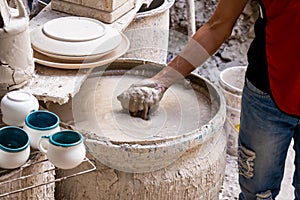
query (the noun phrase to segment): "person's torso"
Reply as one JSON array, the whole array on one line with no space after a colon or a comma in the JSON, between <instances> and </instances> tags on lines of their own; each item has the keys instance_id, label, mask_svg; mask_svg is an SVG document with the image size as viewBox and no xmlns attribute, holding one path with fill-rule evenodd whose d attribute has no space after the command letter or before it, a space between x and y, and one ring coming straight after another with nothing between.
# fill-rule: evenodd
<instances>
[{"instance_id":1,"label":"person's torso","mask_svg":"<svg viewBox=\"0 0 300 200\"><path fill-rule=\"evenodd\" d=\"M258 19L255 25L255 34L256 36L249 49L248 54L248 61L249 63L246 75L249 80L259 89L270 94L274 100L279 109L286 113L298 116L300 116L300 51L297 50L300 46L300 0L260 0L263 16Z\"/></svg>"}]
</instances>

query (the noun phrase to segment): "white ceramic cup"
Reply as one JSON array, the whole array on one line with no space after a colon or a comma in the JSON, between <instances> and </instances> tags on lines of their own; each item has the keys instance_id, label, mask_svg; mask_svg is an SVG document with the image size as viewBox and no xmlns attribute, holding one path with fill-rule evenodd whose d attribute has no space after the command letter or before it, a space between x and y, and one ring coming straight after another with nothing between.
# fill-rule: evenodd
<instances>
[{"instance_id":1,"label":"white ceramic cup","mask_svg":"<svg viewBox=\"0 0 300 200\"><path fill-rule=\"evenodd\" d=\"M38 110L39 106L38 100L30 93L26 91L18 90L17 91L13 91L8 93L2 98L1 102L1 106L2 120L5 124L15 126L24 126L25 122L25 118L27 114L34 110Z\"/></svg>"},{"instance_id":2,"label":"white ceramic cup","mask_svg":"<svg viewBox=\"0 0 300 200\"><path fill-rule=\"evenodd\" d=\"M83 142L83 136L79 133L75 131L69 130L64 130L53 134L49 136L42 136L39 142L38 147L40 151L47 155L48 160L55 166L62 169L70 169L75 167L82 163L86 155L86 151L85 146ZM48 142L47 148L42 144L46 139Z\"/></svg>"},{"instance_id":3,"label":"white ceramic cup","mask_svg":"<svg viewBox=\"0 0 300 200\"><path fill-rule=\"evenodd\" d=\"M0 168L8 169L12 169L17 168L21 166L28 160L30 153L30 139L28 134L22 129L18 127L14 126L7 126L0 129Z\"/></svg>"},{"instance_id":4,"label":"white ceramic cup","mask_svg":"<svg viewBox=\"0 0 300 200\"><path fill-rule=\"evenodd\" d=\"M29 134L30 138L30 146L34 149L38 149L38 143L41 137L41 136L50 135L56 132L60 132L60 125L59 127L60 120L58 116L55 113L47 111L41 110L37 110L39 111L34 111L28 114L25 119L25 124L23 128Z\"/></svg>"}]
</instances>

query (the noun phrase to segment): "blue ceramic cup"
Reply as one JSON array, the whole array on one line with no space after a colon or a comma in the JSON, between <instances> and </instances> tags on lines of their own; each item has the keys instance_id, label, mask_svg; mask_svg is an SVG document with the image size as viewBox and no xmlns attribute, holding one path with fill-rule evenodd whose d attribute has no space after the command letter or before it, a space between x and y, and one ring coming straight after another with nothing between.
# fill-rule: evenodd
<instances>
[{"instance_id":1,"label":"blue ceramic cup","mask_svg":"<svg viewBox=\"0 0 300 200\"><path fill-rule=\"evenodd\" d=\"M41 110L37 110L39 111L34 111L28 114L25 119L25 124L23 128L26 132L27 131L30 137L30 146L34 149L38 149L38 143L40 139L41 136L46 135L50 135L56 132L60 131L60 125L59 127L60 120L58 116L54 113L47 111Z\"/></svg>"},{"instance_id":2,"label":"blue ceramic cup","mask_svg":"<svg viewBox=\"0 0 300 200\"><path fill-rule=\"evenodd\" d=\"M19 167L25 163L28 159L30 154L30 140L29 136L26 131L18 127L14 126L7 126L0 129L0 168L9 169L13 169Z\"/></svg>"},{"instance_id":3,"label":"blue ceramic cup","mask_svg":"<svg viewBox=\"0 0 300 200\"><path fill-rule=\"evenodd\" d=\"M40 151L47 155L49 161L55 166L62 169L70 169L75 167L79 165L84 159L86 154L86 150L83 141L83 136L78 132L70 130L62 130L64 131L57 132L49 136L42 136L39 142L38 147ZM47 140L48 142L46 149L42 142Z\"/></svg>"}]
</instances>

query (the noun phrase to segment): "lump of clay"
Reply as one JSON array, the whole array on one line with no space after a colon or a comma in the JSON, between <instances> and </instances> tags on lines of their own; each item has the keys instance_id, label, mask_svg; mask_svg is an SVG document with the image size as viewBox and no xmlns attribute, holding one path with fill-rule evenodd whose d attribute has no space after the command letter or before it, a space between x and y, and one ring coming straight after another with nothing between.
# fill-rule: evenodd
<instances>
[{"instance_id":1,"label":"lump of clay","mask_svg":"<svg viewBox=\"0 0 300 200\"><path fill-rule=\"evenodd\" d=\"M159 106L159 102L163 96L163 92L162 88L158 87L157 86L153 81L148 80L144 80L136 84L133 84L129 89L125 91L116 98L121 102L123 109L129 111L130 115L134 117L139 117L145 120L149 120L149 115L157 110Z\"/></svg>"}]
</instances>

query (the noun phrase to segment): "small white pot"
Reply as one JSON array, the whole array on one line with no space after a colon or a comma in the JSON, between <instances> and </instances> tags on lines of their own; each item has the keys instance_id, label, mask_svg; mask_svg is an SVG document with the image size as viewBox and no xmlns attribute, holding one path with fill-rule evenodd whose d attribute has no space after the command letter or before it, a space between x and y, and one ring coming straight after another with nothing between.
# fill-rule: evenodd
<instances>
[{"instance_id":1,"label":"small white pot","mask_svg":"<svg viewBox=\"0 0 300 200\"><path fill-rule=\"evenodd\" d=\"M30 93L25 91L13 91L8 93L2 98L1 103L2 120L5 124L9 125L20 126L24 126L26 115L35 110L38 110L39 106L38 100Z\"/></svg>"}]
</instances>

